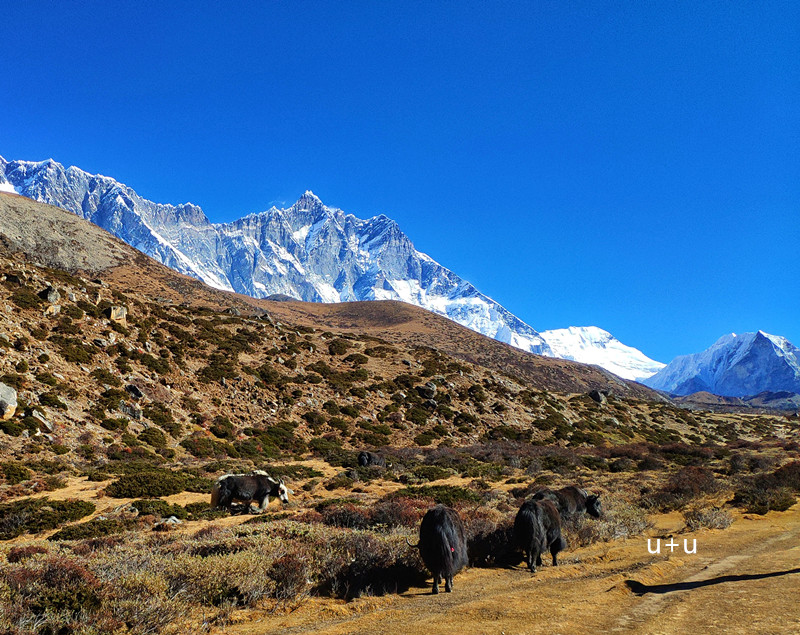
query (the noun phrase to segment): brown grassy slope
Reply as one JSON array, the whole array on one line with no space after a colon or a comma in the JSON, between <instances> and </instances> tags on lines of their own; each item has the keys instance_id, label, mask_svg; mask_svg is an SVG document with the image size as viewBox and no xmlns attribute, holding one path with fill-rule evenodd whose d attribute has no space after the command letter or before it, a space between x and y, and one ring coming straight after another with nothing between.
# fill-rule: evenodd
<instances>
[{"instance_id":1,"label":"brown grassy slope","mask_svg":"<svg viewBox=\"0 0 800 635\"><path fill-rule=\"evenodd\" d=\"M519 377L535 389L562 392L585 392L595 389L608 389L619 395L659 401L663 399L654 391L640 384L624 380L599 367L531 354L486 337L447 319L411 305L393 301L343 303L332 305L298 302L269 302L265 304L272 315L293 323L314 325L346 332L355 332L371 334L393 342L416 346L431 346L467 362Z\"/></svg>"},{"instance_id":2,"label":"brown grassy slope","mask_svg":"<svg viewBox=\"0 0 800 635\"><path fill-rule=\"evenodd\" d=\"M355 333L376 335L393 342L407 345L432 347L471 363L518 377L535 389L565 392L584 392L594 389L610 390L621 396L659 400L657 393L639 384L623 380L597 367L529 354L474 332L451 321L414 306L393 301L326 304L295 302L270 302L214 289L161 265L98 227L64 210L10 194L0 194L0 236L8 248L23 252L33 263L73 272L89 273L109 282L124 292L140 292L162 303L186 304L221 309L234 307L246 314L266 310L286 322Z\"/></svg>"}]
</instances>

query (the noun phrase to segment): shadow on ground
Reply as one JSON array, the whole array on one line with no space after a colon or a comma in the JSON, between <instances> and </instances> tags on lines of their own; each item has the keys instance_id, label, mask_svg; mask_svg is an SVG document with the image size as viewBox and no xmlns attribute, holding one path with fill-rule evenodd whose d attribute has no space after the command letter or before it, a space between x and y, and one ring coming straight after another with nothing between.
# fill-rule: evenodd
<instances>
[{"instance_id":1,"label":"shadow on ground","mask_svg":"<svg viewBox=\"0 0 800 635\"><path fill-rule=\"evenodd\" d=\"M800 573L800 568L795 568L790 570L760 574L725 575L705 580L670 584L648 585L642 583L634 580L626 580L625 584L631 591L640 596L649 593L664 594L669 592L690 590L722 583L764 579L769 578L793 574Z\"/></svg>"}]
</instances>

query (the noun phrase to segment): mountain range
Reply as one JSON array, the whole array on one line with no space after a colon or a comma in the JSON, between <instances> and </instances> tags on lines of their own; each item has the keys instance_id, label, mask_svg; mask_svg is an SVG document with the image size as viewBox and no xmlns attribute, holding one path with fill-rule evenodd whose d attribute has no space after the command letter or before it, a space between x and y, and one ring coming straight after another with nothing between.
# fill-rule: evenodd
<instances>
[{"instance_id":1,"label":"mountain range","mask_svg":"<svg viewBox=\"0 0 800 635\"><path fill-rule=\"evenodd\" d=\"M213 287L262 298L279 295L312 302L345 302L363 300L400 300L444 316L475 331L529 352L597 365L626 379L642 381L665 366L596 327L576 327L539 332L467 282L417 249L394 221L382 214L365 220L324 204L309 190L287 209L272 208L229 223L212 223L200 207L192 204L174 205L154 203L138 195L133 189L109 177L90 174L74 166L66 168L52 159L43 162L7 161L0 156L0 191L14 192L62 208L92 222L169 267L200 280Z\"/></svg>"},{"instance_id":2,"label":"mountain range","mask_svg":"<svg viewBox=\"0 0 800 635\"><path fill-rule=\"evenodd\" d=\"M702 392L731 397L743 397L756 395L765 391L776 393L781 392L800 393L800 350L785 338L759 331L754 333L734 334L725 335L709 348L701 353L677 357L658 373L642 382L650 387L677 395L685 395Z\"/></svg>"}]
</instances>

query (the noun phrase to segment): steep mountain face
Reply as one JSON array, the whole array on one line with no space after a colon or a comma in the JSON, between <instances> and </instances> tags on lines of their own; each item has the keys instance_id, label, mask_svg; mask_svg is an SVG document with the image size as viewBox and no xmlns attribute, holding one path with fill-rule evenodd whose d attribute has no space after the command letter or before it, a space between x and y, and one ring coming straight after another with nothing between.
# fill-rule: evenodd
<instances>
[{"instance_id":1,"label":"steep mountain face","mask_svg":"<svg viewBox=\"0 0 800 635\"><path fill-rule=\"evenodd\" d=\"M263 298L278 294L312 302L340 302L360 300L399 300L430 310L485 335L532 353L595 363L623 377L637 380L655 372L657 364L633 348L608 344L610 340L593 336L580 338L571 349L569 337L551 336L560 348L557 353L541 334L451 271L417 250L395 222L383 215L364 220L325 205L309 191L288 209L273 208L226 224L212 224L199 207L189 203L179 206L158 204L140 197L134 190L108 177L89 174L75 167L66 168L52 160L42 162L6 161L0 157L0 188L69 210L92 222L173 269L199 279L214 287Z\"/></svg>"},{"instance_id":2,"label":"steep mountain face","mask_svg":"<svg viewBox=\"0 0 800 635\"><path fill-rule=\"evenodd\" d=\"M554 356L583 363L597 365L623 378L640 381L653 375L663 368L665 364L650 359L637 349L623 344L606 331L596 327L569 327L569 328L544 331L540 333L549 346Z\"/></svg>"},{"instance_id":3,"label":"steep mountain face","mask_svg":"<svg viewBox=\"0 0 800 635\"><path fill-rule=\"evenodd\" d=\"M691 355L678 357L652 377L642 382L648 386L674 394L685 395L703 391L725 396L740 397L756 395L765 391L800 393L800 350L785 338L759 331L755 333L733 334L725 335L706 351Z\"/></svg>"}]
</instances>

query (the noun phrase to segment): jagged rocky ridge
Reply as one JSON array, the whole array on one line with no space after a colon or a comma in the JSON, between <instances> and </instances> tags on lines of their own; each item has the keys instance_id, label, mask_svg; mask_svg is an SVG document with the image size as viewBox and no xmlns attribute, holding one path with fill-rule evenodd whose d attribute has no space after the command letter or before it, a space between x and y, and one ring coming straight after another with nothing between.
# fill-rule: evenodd
<instances>
[{"instance_id":1,"label":"jagged rocky ridge","mask_svg":"<svg viewBox=\"0 0 800 635\"><path fill-rule=\"evenodd\" d=\"M800 393L800 350L785 338L760 332L724 335L710 348L700 353L677 357L661 371L643 382L650 387L677 395L687 395L703 391L728 397L747 397L767 391L777 393L784 391L791 393Z\"/></svg>"},{"instance_id":2,"label":"jagged rocky ridge","mask_svg":"<svg viewBox=\"0 0 800 635\"><path fill-rule=\"evenodd\" d=\"M315 302L394 299L408 302L444 316L485 335L533 353L597 364L627 379L642 380L663 366L611 337L597 337L590 326L585 336L566 342L560 331L540 333L470 284L417 249L394 221L383 215L364 220L325 205L309 190L289 209L272 208L226 224L211 223L200 207L191 204L165 205L146 200L129 187L108 177L90 174L73 166L66 168L51 159L43 162L7 161L0 157L0 188L69 210L92 222L173 269L199 279L212 286L261 298L277 294Z\"/></svg>"}]
</instances>

